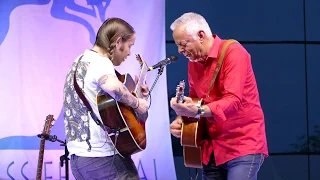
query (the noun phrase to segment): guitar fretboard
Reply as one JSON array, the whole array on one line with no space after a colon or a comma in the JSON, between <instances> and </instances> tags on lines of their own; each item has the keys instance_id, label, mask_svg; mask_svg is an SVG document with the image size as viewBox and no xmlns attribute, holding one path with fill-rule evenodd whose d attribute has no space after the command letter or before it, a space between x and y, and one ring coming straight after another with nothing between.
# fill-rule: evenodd
<instances>
[{"instance_id":1,"label":"guitar fretboard","mask_svg":"<svg viewBox=\"0 0 320 180\"><path fill-rule=\"evenodd\" d=\"M41 180L42 178L42 173L43 161L44 151L45 143L45 139L43 138L41 138L39 153L38 159L37 170L36 180Z\"/></svg>"},{"instance_id":2,"label":"guitar fretboard","mask_svg":"<svg viewBox=\"0 0 320 180\"><path fill-rule=\"evenodd\" d=\"M135 93L136 93L138 98L143 98L142 92L141 91L141 87L140 85L145 83L146 79L147 71L148 73L148 68L146 64L147 63L143 63L141 69L138 81L135 89Z\"/></svg>"}]
</instances>

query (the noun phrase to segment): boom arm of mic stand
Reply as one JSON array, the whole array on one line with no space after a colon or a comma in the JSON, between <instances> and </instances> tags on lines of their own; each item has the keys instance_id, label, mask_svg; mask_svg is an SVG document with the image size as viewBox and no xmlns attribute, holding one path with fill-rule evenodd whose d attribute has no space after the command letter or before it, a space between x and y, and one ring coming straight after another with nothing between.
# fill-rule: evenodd
<instances>
[{"instance_id":1,"label":"boom arm of mic stand","mask_svg":"<svg viewBox=\"0 0 320 180\"><path fill-rule=\"evenodd\" d=\"M153 89L159 78L162 74L164 69L164 66L161 66L158 71L158 74L154 82L149 91L149 95L148 95L147 99L150 97L151 93L151 92Z\"/></svg>"}]
</instances>

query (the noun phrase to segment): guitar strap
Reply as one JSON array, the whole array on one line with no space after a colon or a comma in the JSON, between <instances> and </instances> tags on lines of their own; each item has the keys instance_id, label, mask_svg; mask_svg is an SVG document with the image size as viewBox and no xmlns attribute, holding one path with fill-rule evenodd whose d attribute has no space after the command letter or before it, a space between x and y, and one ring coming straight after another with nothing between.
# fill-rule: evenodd
<instances>
[{"instance_id":1,"label":"guitar strap","mask_svg":"<svg viewBox=\"0 0 320 180\"><path fill-rule=\"evenodd\" d=\"M117 133L119 133L121 132L120 129L116 128L117 129L111 128L107 126L102 123L101 122L94 112L88 101L84 95L84 93L82 89L81 90L76 80L76 75L78 67L78 63L79 64L81 60L84 55L81 55L81 56L78 61L75 69L74 76L74 88L79 97L87 108L92 118L96 123L99 126L105 131L109 134L111 133L115 133L117 139ZM89 147L88 151L90 152L92 147L89 141L89 139L86 140L86 141L89 146ZM119 77L121 74L116 71L116 75ZM113 146L116 147L116 146L117 145Z\"/></svg>"},{"instance_id":2,"label":"guitar strap","mask_svg":"<svg viewBox=\"0 0 320 180\"><path fill-rule=\"evenodd\" d=\"M216 78L221 68L224 58L226 51L230 44L231 45L233 43L237 43L239 42L233 39L230 39L223 43L222 49L220 53L216 67L214 71L213 77L208 90L206 98L207 96L208 98L211 91Z\"/></svg>"},{"instance_id":3,"label":"guitar strap","mask_svg":"<svg viewBox=\"0 0 320 180\"><path fill-rule=\"evenodd\" d=\"M85 105L89 111L88 111L93 119L96 123L96 124L100 126L101 124L101 122L95 114L86 98L85 97L83 93L83 90L79 87L77 82L76 80L76 76L78 65L80 62L83 56L83 54L79 59L76 66L74 74L74 86L75 90L79 97Z\"/></svg>"},{"instance_id":4,"label":"guitar strap","mask_svg":"<svg viewBox=\"0 0 320 180\"><path fill-rule=\"evenodd\" d=\"M102 123L101 122L94 112L88 101L85 96L84 97L83 91L78 85L76 80L76 76L78 65L80 62L83 56L84 55L82 55L77 63L76 68L74 74L74 86L75 90L79 97L87 108L92 118L96 123L99 126L105 131L107 131L109 133L115 133L120 130L117 128L115 129L105 125ZM116 71L116 75L119 77L122 75Z\"/></svg>"}]
</instances>

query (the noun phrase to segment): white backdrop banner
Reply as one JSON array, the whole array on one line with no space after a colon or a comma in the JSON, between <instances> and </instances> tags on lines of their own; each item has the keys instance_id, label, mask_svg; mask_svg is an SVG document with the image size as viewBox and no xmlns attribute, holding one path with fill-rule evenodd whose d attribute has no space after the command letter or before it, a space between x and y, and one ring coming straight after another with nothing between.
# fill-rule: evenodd
<instances>
[{"instance_id":1,"label":"white backdrop banner","mask_svg":"<svg viewBox=\"0 0 320 180\"><path fill-rule=\"evenodd\" d=\"M133 78L139 71L139 63L135 58L135 54L140 54L150 67L165 58L165 0L159 0L41 0L2 0L0 4L0 60L1 74L0 78L1 90L0 97L1 101L0 138L0 179L35 179L40 145L40 140L36 135L43 131L44 120L48 114L54 115L56 121L50 132L61 140L65 140L62 109L63 91L64 80L68 69L77 56L93 46L97 30L107 17L119 17L124 19L135 28L137 37L135 44L132 48L131 55L117 70L123 73L129 72ZM147 149L133 156L134 161L139 171L141 179L156 180L176 180L170 137L167 95L166 72L163 72L152 93L152 102L146 127L147 135ZM43 170L43 179L65 179L65 166L60 167L60 158L64 153L64 147L58 142L46 141ZM156 78L158 70L148 72L147 82L150 87ZM69 166L69 179L74 179Z\"/></svg>"}]
</instances>

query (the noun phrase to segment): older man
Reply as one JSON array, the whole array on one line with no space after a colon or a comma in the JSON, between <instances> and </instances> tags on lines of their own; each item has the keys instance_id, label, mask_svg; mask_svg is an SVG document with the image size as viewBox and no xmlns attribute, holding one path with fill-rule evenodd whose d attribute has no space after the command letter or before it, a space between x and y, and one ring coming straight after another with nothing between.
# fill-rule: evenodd
<instances>
[{"instance_id":1,"label":"older man","mask_svg":"<svg viewBox=\"0 0 320 180\"><path fill-rule=\"evenodd\" d=\"M226 50L222 63L221 68L212 86L210 86L217 63L219 58L222 53L222 47L228 41L220 39L217 35L213 35L207 22L201 15L192 12L184 14L174 21L171 26L175 43L177 44L179 53L183 54L189 60L188 67L188 81L190 88L189 97L184 97L184 103L177 103L176 97L171 99L171 106L175 111L178 117L170 124L170 130L173 135L177 137L181 136L182 116L193 117L204 117L206 126L206 138L202 146L203 179L218 180L226 179L231 180L240 180L257 179L257 174L264 160L268 155L267 143L265 129L264 114L260 104L258 89L251 63L251 56L242 45L237 42L231 43ZM204 105L198 107L190 98L203 98Z\"/></svg>"}]
</instances>

